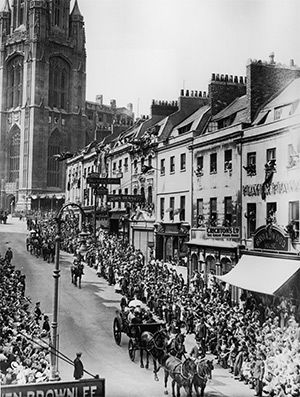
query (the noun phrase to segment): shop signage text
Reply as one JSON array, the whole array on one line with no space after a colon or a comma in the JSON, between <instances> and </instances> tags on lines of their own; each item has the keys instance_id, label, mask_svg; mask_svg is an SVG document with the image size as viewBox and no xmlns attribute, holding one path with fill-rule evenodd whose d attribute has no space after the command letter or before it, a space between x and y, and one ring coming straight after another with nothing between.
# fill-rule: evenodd
<instances>
[{"instance_id":1,"label":"shop signage text","mask_svg":"<svg viewBox=\"0 0 300 397\"><path fill-rule=\"evenodd\" d=\"M258 228L253 237L253 244L254 248L281 251L288 251L289 247L288 242L288 237L281 231L275 226L265 226Z\"/></svg>"},{"instance_id":2,"label":"shop signage text","mask_svg":"<svg viewBox=\"0 0 300 397\"><path fill-rule=\"evenodd\" d=\"M106 178L96 177L92 175L89 175L87 178L87 183L90 184L100 184L104 185L111 184L120 184L120 178Z\"/></svg>"},{"instance_id":3,"label":"shop signage text","mask_svg":"<svg viewBox=\"0 0 300 397\"><path fill-rule=\"evenodd\" d=\"M43 383L20 385L1 386L1 397L105 397L105 379L88 379L90 380L85 380L70 382L55 382Z\"/></svg>"},{"instance_id":4,"label":"shop signage text","mask_svg":"<svg viewBox=\"0 0 300 397\"><path fill-rule=\"evenodd\" d=\"M292 192L296 192L300 191L300 180L289 180L291 181L279 182L271 183L270 186L265 186L265 191L266 195L270 195L283 194ZM244 185L243 188L243 195L246 196L260 196L262 191L262 184L255 184L251 185Z\"/></svg>"},{"instance_id":5,"label":"shop signage text","mask_svg":"<svg viewBox=\"0 0 300 397\"><path fill-rule=\"evenodd\" d=\"M206 231L207 237L227 237L238 238L240 230L239 227L208 227Z\"/></svg>"}]
</instances>

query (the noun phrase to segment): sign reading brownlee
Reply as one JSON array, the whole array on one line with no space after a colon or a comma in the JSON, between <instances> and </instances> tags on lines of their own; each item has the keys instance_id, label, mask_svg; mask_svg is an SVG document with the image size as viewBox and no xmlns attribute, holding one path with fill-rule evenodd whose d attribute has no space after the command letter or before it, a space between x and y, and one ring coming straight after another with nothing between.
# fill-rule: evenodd
<instances>
[{"instance_id":1,"label":"sign reading brownlee","mask_svg":"<svg viewBox=\"0 0 300 397\"><path fill-rule=\"evenodd\" d=\"M270 225L268 226L262 226L257 229L253 237L253 244L254 248L261 249L281 251L289 251L289 241L288 236L286 236L284 232L278 227L274 225Z\"/></svg>"},{"instance_id":2,"label":"sign reading brownlee","mask_svg":"<svg viewBox=\"0 0 300 397\"><path fill-rule=\"evenodd\" d=\"M84 380L69 382L59 382L37 383L33 384L0 386L1 393L1 397L105 397L105 379L84 379Z\"/></svg>"}]
</instances>

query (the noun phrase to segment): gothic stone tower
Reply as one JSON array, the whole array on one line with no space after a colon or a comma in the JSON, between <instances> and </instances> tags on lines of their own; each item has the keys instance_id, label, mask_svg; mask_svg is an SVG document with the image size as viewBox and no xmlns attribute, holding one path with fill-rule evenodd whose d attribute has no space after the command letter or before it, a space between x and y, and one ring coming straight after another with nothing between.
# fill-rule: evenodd
<instances>
[{"instance_id":1,"label":"gothic stone tower","mask_svg":"<svg viewBox=\"0 0 300 397\"><path fill-rule=\"evenodd\" d=\"M84 22L76 0L72 11L70 14L70 0L11 0L3 0L4 4L0 16L0 161L1 197L0 208L9 209L10 205L15 205L17 210L34 209L54 209L53 204L57 207L65 189L64 164L54 160L52 155L65 151L73 152L86 145L88 139L86 130L85 101L86 75L86 59Z\"/></svg>"}]
</instances>

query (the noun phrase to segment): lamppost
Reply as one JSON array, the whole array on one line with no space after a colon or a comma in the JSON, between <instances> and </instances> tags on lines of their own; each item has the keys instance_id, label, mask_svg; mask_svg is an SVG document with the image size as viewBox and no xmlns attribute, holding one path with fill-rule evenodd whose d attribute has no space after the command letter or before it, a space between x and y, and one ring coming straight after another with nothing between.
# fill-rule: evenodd
<instances>
[{"instance_id":1,"label":"lamppost","mask_svg":"<svg viewBox=\"0 0 300 397\"><path fill-rule=\"evenodd\" d=\"M57 234L55 238L55 269L53 270L54 286L53 314L53 320L51 326L52 330L51 341L51 380L57 380L58 376L57 353L57 338L58 316L58 291L60 272L60 257L59 259L60 251L61 232L62 216L64 211L68 206L77 207L80 211L83 218L86 216L81 206L75 203L69 203L61 207L61 208L55 216L55 220L57 224Z\"/></svg>"}]
</instances>

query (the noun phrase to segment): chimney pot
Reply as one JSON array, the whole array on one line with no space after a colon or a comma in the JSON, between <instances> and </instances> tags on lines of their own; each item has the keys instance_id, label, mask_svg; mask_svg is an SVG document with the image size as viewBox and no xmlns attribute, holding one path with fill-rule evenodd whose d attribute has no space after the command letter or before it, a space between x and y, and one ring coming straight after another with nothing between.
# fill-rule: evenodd
<instances>
[{"instance_id":1,"label":"chimney pot","mask_svg":"<svg viewBox=\"0 0 300 397\"><path fill-rule=\"evenodd\" d=\"M206 91L203 91L203 97L206 97Z\"/></svg>"},{"instance_id":2,"label":"chimney pot","mask_svg":"<svg viewBox=\"0 0 300 397\"><path fill-rule=\"evenodd\" d=\"M229 75L225 74L225 81L228 81L228 76Z\"/></svg>"},{"instance_id":3,"label":"chimney pot","mask_svg":"<svg viewBox=\"0 0 300 397\"><path fill-rule=\"evenodd\" d=\"M238 83L238 77L236 76L234 76L234 83Z\"/></svg>"},{"instance_id":4,"label":"chimney pot","mask_svg":"<svg viewBox=\"0 0 300 397\"><path fill-rule=\"evenodd\" d=\"M184 96L184 89L181 89L180 96Z\"/></svg>"},{"instance_id":5,"label":"chimney pot","mask_svg":"<svg viewBox=\"0 0 300 397\"><path fill-rule=\"evenodd\" d=\"M229 81L232 82L233 82L233 75L230 75L229 77Z\"/></svg>"},{"instance_id":6,"label":"chimney pot","mask_svg":"<svg viewBox=\"0 0 300 397\"><path fill-rule=\"evenodd\" d=\"M202 91L199 91L199 97L202 97Z\"/></svg>"},{"instance_id":7,"label":"chimney pot","mask_svg":"<svg viewBox=\"0 0 300 397\"><path fill-rule=\"evenodd\" d=\"M220 79L220 75L218 74L216 74L216 81L219 81Z\"/></svg>"},{"instance_id":8,"label":"chimney pot","mask_svg":"<svg viewBox=\"0 0 300 397\"><path fill-rule=\"evenodd\" d=\"M215 81L216 77L215 73L212 73L212 81Z\"/></svg>"},{"instance_id":9,"label":"chimney pot","mask_svg":"<svg viewBox=\"0 0 300 397\"><path fill-rule=\"evenodd\" d=\"M186 95L188 98L189 94L189 90L186 90Z\"/></svg>"},{"instance_id":10,"label":"chimney pot","mask_svg":"<svg viewBox=\"0 0 300 397\"><path fill-rule=\"evenodd\" d=\"M269 55L270 60L270 64L275 64L274 57L275 59L275 55L274 52L270 52L272 53Z\"/></svg>"},{"instance_id":11,"label":"chimney pot","mask_svg":"<svg viewBox=\"0 0 300 397\"><path fill-rule=\"evenodd\" d=\"M294 67L295 66L294 59L290 59L290 67Z\"/></svg>"},{"instance_id":12,"label":"chimney pot","mask_svg":"<svg viewBox=\"0 0 300 397\"><path fill-rule=\"evenodd\" d=\"M240 84L241 84L245 83L243 81L243 76L240 76L239 79Z\"/></svg>"},{"instance_id":13,"label":"chimney pot","mask_svg":"<svg viewBox=\"0 0 300 397\"><path fill-rule=\"evenodd\" d=\"M195 95L193 96L198 97L198 93L195 89L194 94Z\"/></svg>"},{"instance_id":14,"label":"chimney pot","mask_svg":"<svg viewBox=\"0 0 300 397\"><path fill-rule=\"evenodd\" d=\"M224 75L222 73L221 76L220 80L223 81L224 81Z\"/></svg>"}]
</instances>

